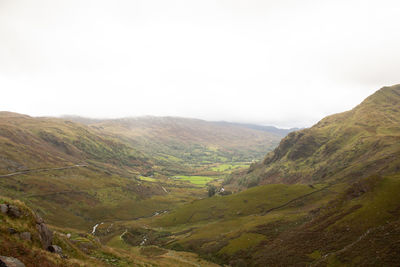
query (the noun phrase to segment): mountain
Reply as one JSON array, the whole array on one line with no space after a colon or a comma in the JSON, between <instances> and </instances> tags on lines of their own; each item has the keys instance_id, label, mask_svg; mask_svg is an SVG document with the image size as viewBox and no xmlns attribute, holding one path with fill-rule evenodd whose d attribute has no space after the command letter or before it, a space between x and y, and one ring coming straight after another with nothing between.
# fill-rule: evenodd
<instances>
[{"instance_id":1,"label":"mountain","mask_svg":"<svg viewBox=\"0 0 400 267\"><path fill-rule=\"evenodd\" d=\"M205 183L228 173L230 169L246 166L246 162L258 158L277 144L280 138L272 134L236 126L223 126L199 120L172 118L147 118L94 121L80 118L73 118L85 123L76 122L69 118L32 117L16 113L0 112L0 195L19 199L31 206L41 207L37 212L48 219L52 224L80 229L87 229L100 221L125 220L148 216L183 202L206 195ZM197 179L206 179L200 186L168 177L184 175L198 175L202 173L212 177L184 176L186 180Z\"/></svg>"},{"instance_id":2,"label":"mountain","mask_svg":"<svg viewBox=\"0 0 400 267\"><path fill-rule=\"evenodd\" d=\"M148 158L140 151L116 138L106 137L81 124L65 120L53 118L35 118L25 115L7 112L0 112L0 146L1 150L0 161L0 173L7 173L30 169L66 166L79 164L83 162L96 162L96 164L105 168L117 170L116 166L123 166L135 172L141 172L152 167L152 165Z\"/></svg>"},{"instance_id":3,"label":"mountain","mask_svg":"<svg viewBox=\"0 0 400 267\"><path fill-rule=\"evenodd\" d=\"M48 220L51 224L79 229L87 229L100 220L113 219L132 219L143 216L150 216L156 211L169 206L176 200L153 203L153 198L161 199L166 194L161 185L157 184L138 181L138 175L152 171L154 164L151 159L137 149L117 138L106 137L84 125L63 119L47 118L36 118L14 113L0 112L0 195L22 200L32 207L41 207L35 211Z\"/></svg>"},{"instance_id":4,"label":"mountain","mask_svg":"<svg viewBox=\"0 0 400 267\"><path fill-rule=\"evenodd\" d=\"M218 184L218 177L229 172L230 168L240 167L248 161L259 158L279 142L280 136L239 126L224 125L192 119L168 118L152 118L109 120L94 120L82 118L61 118L35 117L9 112L0 112L0 204L19 206L26 216L20 219L7 218L0 214L2 224L0 236L0 255L13 256L21 259L29 266L67 266L74 266L71 262L49 254L38 246L38 238L32 213L40 214L57 232L57 245L61 246L68 257L77 258L82 265L91 266L95 264L101 266L97 261L116 261L118 266L131 266L132 262L142 264L184 266L190 261L201 262L206 265L216 266L199 259L195 254L172 252L159 248L151 248L138 251L132 259L131 252L112 252L109 247L102 248L92 231L102 232L105 224L108 235L117 233L116 239L102 239L103 243L112 242L111 246L127 246L120 237L128 227L122 228L122 222L134 222L142 218L150 218L160 213L166 213L174 207L207 196L205 182L197 184L169 177L203 171L215 176L211 177L186 176L188 180L201 178ZM31 235L33 243L20 240L20 233L25 236L28 231ZM155 262L146 258L154 254L158 257ZM67 232L73 233L70 241L65 238ZM16 235L6 230L11 228L17 231ZM29 208L20 202L11 199L23 200Z\"/></svg>"},{"instance_id":5,"label":"mountain","mask_svg":"<svg viewBox=\"0 0 400 267\"><path fill-rule=\"evenodd\" d=\"M111 138L117 138L122 139L136 148L150 156L154 159L157 165L163 167L163 171L171 175L177 172L187 173L187 169L190 169L213 163L250 162L254 160L259 159L268 151L272 150L279 142L281 137L271 132L252 129L248 127L240 125L225 123L224 124L195 119L171 117L159 117L147 116L143 117L103 120L99 121L93 123L89 121L88 126L92 129L107 135ZM71 116L70 120L77 120ZM78 121L84 121L81 117Z\"/></svg>"},{"instance_id":6,"label":"mountain","mask_svg":"<svg viewBox=\"0 0 400 267\"><path fill-rule=\"evenodd\" d=\"M234 123L230 122L220 121L221 122L216 122L220 124L235 125L252 129L266 132L273 133L282 137L284 137L291 132L296 131L301 129L299 128L290 128L288 129L278 128L274 126L267 126L254 124L240 123Z\"/></svg>"},{"instance_id":7,"label":"mountain","mask_svg":"<svg viewBox=\"0 0 400 267\"><path fill-rule=\"evenodd\" d=\"M349 111L326 117L311 128L293 132L283 139L275 150L268 154L263 161L252 166L240 183L249 185L273 183L311 183L330 182L340 179L354 180L367 177L373 174L387 174L400 172L400 85L389 87L384 87L363 101L360 105Z\"/></svg>"}]
</instances>

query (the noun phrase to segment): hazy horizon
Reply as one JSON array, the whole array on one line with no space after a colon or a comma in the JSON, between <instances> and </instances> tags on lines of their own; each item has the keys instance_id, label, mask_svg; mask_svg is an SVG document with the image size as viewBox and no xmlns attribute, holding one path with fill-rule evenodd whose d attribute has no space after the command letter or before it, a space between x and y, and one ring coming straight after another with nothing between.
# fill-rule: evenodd
<instances>
[{"instance_id":1,"label":"hazy horizon","mask_svg":"<svg viewBox=\"0 0 400 267\"><path fill-rule=\"evenodd\" d=\"M400 24L396 21L400 5L398 1L389 0L357 1L272 0L268 1L250 0L163 1L159 0L77 1L39 0L34 2L26 0L0 0L0 84L3 95L0 101L0 109L35 116L60 116L68 114L92 118L115 118L151 115L196 118L211 121L225 121L277 126L282 128L309 127L327 115L349 110L381 87L400 83L397 72L400 68Z\"/></svg>"}]
</instances>

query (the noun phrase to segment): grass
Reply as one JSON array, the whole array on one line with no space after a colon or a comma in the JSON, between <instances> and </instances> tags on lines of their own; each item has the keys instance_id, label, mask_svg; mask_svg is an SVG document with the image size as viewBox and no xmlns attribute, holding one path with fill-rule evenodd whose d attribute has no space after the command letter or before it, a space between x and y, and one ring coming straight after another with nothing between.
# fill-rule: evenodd
<instances>
[{"instance_id":1,"label":"grass","mask_svg":"<svg viewBox=\"0 0 400 267\"><path fill-rule=\"evenodd\" d=\"M216 166L209 168L213 171L225 173L229 173L236 169L249 167L251 165L247 164L242 164L238 163L240 164L219 164Z\"/></svg>"},{"instance_id":2,"label":"grass","mask_svg":"<svg viewBox=\"0 0 400 267\"><path fill-rule=\"evenodd\" d=\"M291 200L302 195L309 193L315 190L306 185L286 185L280 184L278 185L267 185L249 189L240 193L223 197L217 196L200 200L196 200L179 208L164 216L157 222L158 225L163 226L170 226L197 222L207 220L207 221L238 216L241 216L265 212L271 208L279 206L286 203Z\"/></svg>"},{"instance_id":3,"label":"grass","mask_svg":"<svg viewBox=\"0 0 400 267\"><path fill-rule=\"evenodd\" d=\"M155 182L159 181L158 180L152 177L139 176L139 179L143 181Z\"/></svg>"},{"instance_id":4,"label":"grass","mask_svg":"<svg viewBox=\"0 0 400 267\"><path fill-rule=\"evenodd\" d=\"M376 265L382 265L382 259L395 266L400 260L396 251L400 226L399 216L400 190L400 174L384 177L373 177L361 180L358 184L350 185L345 183L337 184L316 192L326 185L318 185L313 188L306 185L268 185L252 188L237 194L223 197L218 196L194 201L190 204L184 205L161 217L155 218L145 223L164 231L172 231L176 241L168 247L195 251L224 265L235 259L245 259L257 266L294 265L309 265L313 262L325 259L323 255L340 250L359 239L367 230L371 231L370 235L346 251L337 255L333 254L326 258L326 263L339 262L343 264L364 265L371 261ZM267 213L272 207L281 207ZM375 253L381 256L375 258ZM373 244L368 240L374 240Z\"/></svg>"},{"instance_id":5,"label":"grass","mask_svg":"<svg viewBox=\"0 0 400 267\"><path fill-rule=\"evenodd\" d=\"M218 253L221 254L225 254L232 255L237 252L241 250L248 250L248 249L257 245L262 241L266 239L267 238L263 235L254 233L245 233L240 236L240 237L230 240L228 245L222 248Z\"/></svg>"},{"instance_id":6,"label":"grass","mask_svg":"<svg viewBox=\"0 0 400 267\"><path fill-rule=\"evenodd\" d=\"M399 208L400 198L400 175L393 175L383 178L377 177L374 179L379 179L379 183L374 191L367 195L353 201L351 205L362 205L362 207L353 213L347 216L337 223L344 225L350 225L356 222L359 229L365 230L375 226L383 224L396 218L396 214L395 211Z\"/></svg>"},{"instance_id":7,"label":"grass","mask_svg":"<svg viewBox=\"0 0 400 267\"><path fill-rule=\"evenodd\" d=\"M0 196L0 203L7 203L18 207L23 214L22 218L12 218L0 212L0 255L8 256L17 258L23 262L27 267L82 267L97 266L101 267L110 266L126 267L133 266L175 266L179 267L190 266L197 266L196 264L207 267L216 267L216 265L199 258L196 254L192 253L171 251L155 246L149 246L140 248L136 248L128 245L121 240L118 235L108 241L108 246L103 246L99 243L98 238L83 232L76 232L71 229L55 228L53 243L61 247L65 258L42 249L40 243L33 212L24 203ZM18 233L25 232L30 232L32 235L32 241L24 241L19 238L18 234L9 234L8 228L14 228ZM67 238L66 233L72 233L71 238Z\"/></svg>"},{"instance_id":8,"label":"grass","mask_svg":"<svg viewBox=\"0 0 400 267\"><path fill-rule=\"evenodd\" d=\"M179 175L181 176L176 176L173 178L185 181L187 181L198 186L204 186L208 183L216 179L216 178L204 176L189 176Z\"/></svg>"}]
</instances>

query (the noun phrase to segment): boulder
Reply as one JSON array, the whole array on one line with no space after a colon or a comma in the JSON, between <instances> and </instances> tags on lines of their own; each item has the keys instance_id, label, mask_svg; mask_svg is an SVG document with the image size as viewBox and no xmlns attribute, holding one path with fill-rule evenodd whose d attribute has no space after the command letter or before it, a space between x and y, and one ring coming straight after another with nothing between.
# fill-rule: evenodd
<instances>
[{"instance_id":1,"label":"boulder","mask_svg":"<svg viewBox=\"0 0 400 267\"><path fill-rule=\"evenodd\" d=\"M0 256L0 267L25 267L25 264L23 263L19 260L15 258L10 257Z\"/></svg>"},{"instance_id":2,"label":"boulder","mask_svg":"<svg viewBox=\"0 0 400 267\"><path fill-rule=\"evenodd\" d=\"M22 214L18 207L12 205L8 205L8 209L7 214L11 217L15 218L19 218L23 215Z\"/></svg>"},{"instance_id":3,"label":"boulder","mask_svg":"<svg viewBox=\"0 0 400 267\"><path fill-rule=\"evenodd\" d=\"M29 232L24 232L20 234L20 237L22 240L31 241L31 233Z\"/></svg>"},{"instance_id":4,"label":"boulder","mask_svg":"<svg viewBox=\"0 0 400 267\"><path fill-rule=\"evenodd\" d=\"M52 245L48 247L48 251L50 251L50 252L58 254L62 256L62 248L56 245Z\"/></svg>"},{"instance_id":5,"label":"boulder","mask_svg":"<svg viewBox=\"0 0 400 267\"><path fill-rule=\"evenodd\" d=\"M39 215L35 214L35 220L37 224L41 224L46 222L39 216Z\"/></svg>"},{"instance_id":6,"label":"boulder","mask_svg":"<svg viewBox=\"0 0 400 267\"><path fill-rule=\"evenodd\" d=\"M53 235L52 231L43 223L39 224L37 224L36 227L38 230L41 243L44 249L48 249L47 248L52 245Z\"/></svg>"},{"instance_id":7,"label":"boulder","mask_svg":"<svg viewBox=\"0 0 400 267\"><path fill-rule=\"evenodd\" d=\"M6 204L0 204L0 207L1 213L6 214L8 211L8 205Z\"/></svg>"},{"instance_id":8,"label":"boulder","mask_svg":"<svg viewBox=\"0 0 400 267\"><path fill-rule=\"evenodd\" d=\"M8 228L8 233L12 235L17 233L17 231L13 228Z\"/></svg>"}]
</instances>

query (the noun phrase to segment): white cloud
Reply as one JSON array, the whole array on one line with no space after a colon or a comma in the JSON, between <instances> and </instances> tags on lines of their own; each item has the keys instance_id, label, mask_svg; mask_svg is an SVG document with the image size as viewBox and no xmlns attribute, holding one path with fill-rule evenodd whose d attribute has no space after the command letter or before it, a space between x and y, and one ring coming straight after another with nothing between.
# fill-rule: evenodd
<instances>
[{"instance_id":1,"label":"white cloud","mask_svg":"<svg viewBox=\"0 0 400 267\"><path fill-rule=\"evenodd\" d=\"M244 0L166 1L160 0L122 1L0 0L0 87L3 94L0 100L0 109L36 115L76 114L97 117L114 117L149 114L197 117L212 120L228 120L275 124L283 126L307 126L328 114L349 109L381 86L399 83L397 75L400 66L400 24L396 22L400 4L396 1L344 1Z\"/></svg>"}]
</instances>

